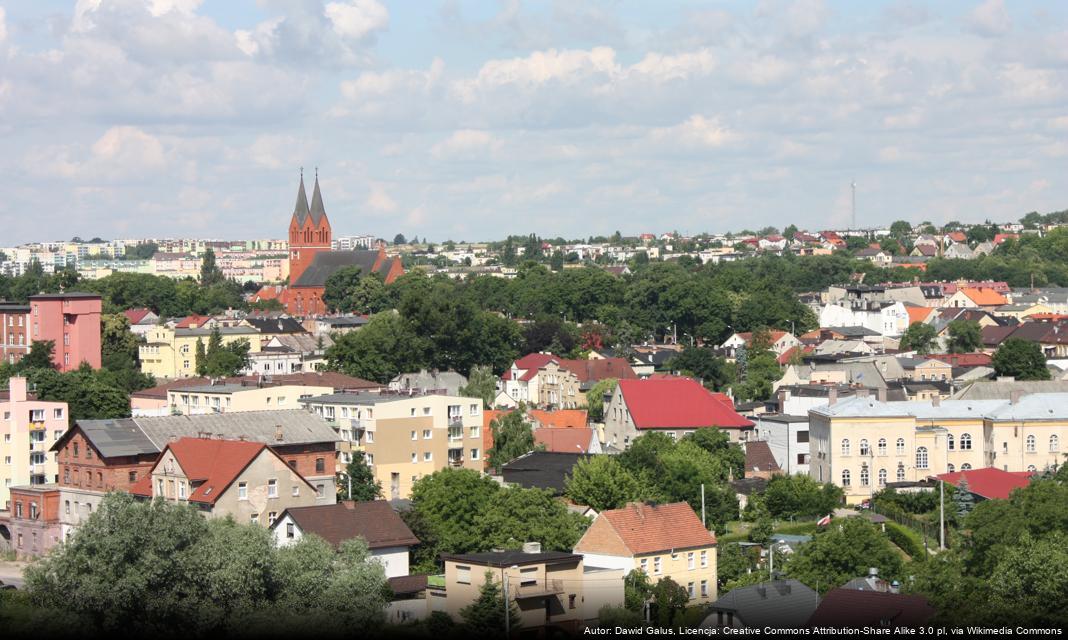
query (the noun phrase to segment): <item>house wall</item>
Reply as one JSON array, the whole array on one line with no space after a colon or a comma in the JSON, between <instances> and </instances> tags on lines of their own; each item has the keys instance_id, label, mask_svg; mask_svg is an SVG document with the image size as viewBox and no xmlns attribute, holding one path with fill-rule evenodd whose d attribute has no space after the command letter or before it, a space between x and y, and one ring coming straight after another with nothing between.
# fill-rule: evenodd
<instances>
[{"instance_id":1,"label":"house wall","mask_svg":"<svg viewBox=\"0 0 1068 640\"><path fill-rule=\"evenodd\" d=\"M9 399L0 403L0 504L6 508L10 499L9 488L14 486L51 483L56 481L58 470L56 456L48 451L67 429L68 413L67 404L62 402L50 402L28 399L26 378L10 378L9 383Z\"/></svg>"},{"instance_id":2,"label":"house wall","mask_svg":"<svg viewBox=\"0 0 1068 640\"><path fill-rule=\"evenodd\" d=\"M0 303L0 362L16 363L29 351L31 340L29 329L29 305L8 305Z\"/></svg>"},{"instance_id":3,"label":"house wall","mask_svg":"<svg viewBox=\"0 0 1068 640\"><path fill-rule=\"evenodd\" d=\"M78 368L82 362L87 362L94 370L101 367L101 331L100 318L102 306L101 298L63 297L30 297L32 331L31 336L34 341L52 340L56 343L52 361L60 371L70 371Z\"/></svg>"},{"instance_id":4,"label":"house wall","mask_svg":"<svg viewBox=\"0 0 1068 640\"><path fill-rule=\"evenodd\" d=\"M614 607L624 606L624 577L627 572L624 568L612 569L591 569L587 566L584 572L583 597L582 605L583 617L588 623L598 620L600 609L605 606Z\"/></svg>"},{"instance_id":5,"label":"house wall","mask_svg":"<svg viewBox=\"0 0 1068 640\"><path fill-rule=\"evenodd\" d=\"M807 422L790 422L786 423L773 421L758 420L756 428L758 432L758 439L766 441L779 467L788 475L799 474L808 475L810 455L809 426Z\"/></svg>"},{"instance_id":6,"label":"house wall","mask_svg":"<svg viewBox=\"0 0 1068 640\"><path fill-rule=\"evenodd\" d=\"M156 455L136 457L122 457L102 458L81 431L76 429L56 454L59 468L58 485L102 492L114 490L130 491L134 483L150 471L155 461Z\"/></svg>"},{"instance_id":7,"label":"house wall","mask_svg":"<svg viewBox=\"0 0 1068 640\"><path fill-rule=\"evenodd\" d=\"M460 611L478 598L480 588L485 582L489 570L489 579L501 583L508 581L509 599L515 602L520 612L520 621L523 628L532 629L550 624L577 629L584 616L582 604L584 583L583 574L583 563L581 559L573 562L555 565L536 564L532 565L521 565L517 568L491 568L449 560L445 561L446 605L445 611L456 621L462 621ZM562 588L559 594L529 598L522 597L525 581L535 582L538 589L558 581ZM470 567L470 583L462 583L457 580L457 567Z\"/></svg>"},{"instance_id":8,"label":"house wall","mask_svg":"<svg viewBox=\"0 0 1068 640\"><path fill-rule=\"evenodd\" d=\"M236 391L226 391L221 389L217 392L201 391L193 391L177 388L168 392L169 403L172 410L189 415L275 410L291 410L300 408L299 400L303 397L315 396L333 393L333 387L325 386L282 385L260 387L252 386Z\"/></svg>"}]
</instances>

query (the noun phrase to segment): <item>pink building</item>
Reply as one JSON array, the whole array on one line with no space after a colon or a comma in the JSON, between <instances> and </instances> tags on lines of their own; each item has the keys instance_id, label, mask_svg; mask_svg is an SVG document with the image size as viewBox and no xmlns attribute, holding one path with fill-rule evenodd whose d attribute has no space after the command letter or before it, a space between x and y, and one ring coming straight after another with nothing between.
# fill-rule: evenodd
<instances>
[{"instance_id":1,"label":"pink building","mask_svg":"<svg viewBox=\"0 0 1068 640\"><path fill-rule=\"evenodd\" d=\"M70 292L55 294L40 294L29 298L30 311L29 316L31 341L53 340L55 344L53 361L60 371L70 371L76 369L85 361L96 370L101 367L101 320L102 300L99 294Z\"/></svg>"},{"instance_id":2,"label":"pink building","mask_svg":"<svg viewBox=\"0 0 1068 640\"><path fill-rule=\"evenodd\" d=\"M0 463L0 507L5 511L10 509L9 487L34 486L57 482L58 468L55 454L50 454L49 450L68 429L68 403L39 401L28 392L27 379L20 377L11 377L8 390L0 390Z\"/></svg>"}]
</instances>

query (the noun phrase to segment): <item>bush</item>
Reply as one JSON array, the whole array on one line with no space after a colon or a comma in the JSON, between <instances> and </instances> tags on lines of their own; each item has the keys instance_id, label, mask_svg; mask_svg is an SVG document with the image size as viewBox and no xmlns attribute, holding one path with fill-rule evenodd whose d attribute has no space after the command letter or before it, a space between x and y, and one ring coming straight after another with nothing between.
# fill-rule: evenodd
<instances>
[{"instance_id":1,"label":"bush","mask_svg":"<svg viewBox=\"0 0 1068 640\"><path fill-rule=\"evenodd\" d=\"M893 522L886 522L885 524L887 537L897 546L914 560L919 561L925 561L927 558L927 554L924 548L922 540L919 534L908 528Z\"/></svg>"}]
</instances>

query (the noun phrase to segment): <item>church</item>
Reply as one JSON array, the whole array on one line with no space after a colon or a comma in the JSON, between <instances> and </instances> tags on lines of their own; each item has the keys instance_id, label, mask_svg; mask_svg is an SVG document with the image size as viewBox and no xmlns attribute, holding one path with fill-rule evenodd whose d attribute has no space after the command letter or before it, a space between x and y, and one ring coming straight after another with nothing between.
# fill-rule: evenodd
<instances>
[{"instance_id":1,"label":"church","mask_svg":"<svg viewBox=\"0 0 1068 640\"><path fill-rule=\"evenodd\" d=\"M327 279L343 267L359 266L365 274L376 273L382 276L387 285L405 272L400 258L388 258L382 244L375 250L332 251L332 229L324 208L317 172L310 207L301 175L296 202L289 226L289 286L264 286L253 296L253 301L278 299L290 315L301 317L324 315L329 312L322 299Z\"/></svg>"}]
</instances>

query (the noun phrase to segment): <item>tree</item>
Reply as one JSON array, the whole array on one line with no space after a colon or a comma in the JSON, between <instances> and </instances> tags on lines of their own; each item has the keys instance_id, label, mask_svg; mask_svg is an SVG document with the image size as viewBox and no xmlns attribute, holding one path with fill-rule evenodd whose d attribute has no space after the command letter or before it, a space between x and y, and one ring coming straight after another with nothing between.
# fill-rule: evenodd
<instances>
[{"instance_id":1,"label":"tree","mask_svg":"<svg viewBox=\"0 0 1068 640\"><path fill-rule=\"evenodd\" d=\"M686 348L678 355L673 357L667 364L670 369L679 371L683 374L700 379L704 386L713 391L720 391L727 387L733 380L733 375L729 364L726 359L718 356L709 348L691 346Z\"/></svg>"},{"instance_id":2,"label":"tree","mask_svg":"<svg viewBox=\"0 0 1068 640\"><path fill-rule=\"evenodd\" d=\"M881 531L864 518L852 517L841 521L836 521L824 531L815 535L812 541L800 547L786 564L786 571L788 575L799 580L822 594L857 576L867 575L869 568L877 567L881 578L888 580L903 578L901 557L895 548Z\"/></svg>"},{"instance_id":3,"label":"tree","mask_svg":"<svg viewBox=\"0 0 1068 640\"><path fill-rule=\"evenodd\" d=\"M1048 380L1051 376L1050 372L1046 365L1046 359L1038 343L1018 338L1009 337L999 346L992 360L993 368L998 376L1011 376L1019 380Z\"/></svg>"},{"instance_id":4,"label":"tree","mask_svg":"<svg viewBox=\"0 0 1068 640\"><path fill-rule=\"evenodd\" d=\"M236 376L249 367L249 354L251 347L247 339L241 339L224 344L219 328L215 326L210 334L207 347L201 360L201 344L198 340L196 355L197 355L197 371L199 375L219 378Z\"/></svg>"},{"instance_id":5,"label":"tree","mask_svg":"<svg viewBox=\"0 0 1068 640\"><path fill-rule=\"evenodd\" d=\"M687 590L669 577L663 577L654 585L652 594L656 604L656 618L660 626L664 628L671 627L676 624L677 617L684 611L690 599Z\"/></svg>"},{"instance_id":6,"label":"tree","mask_svg":"<svg viewBox=\"0 0 1068 640\"><path fill-rule=\"evenodd\" d=\"M508 487L497 492L491 497L485 510L476 521L476 529L482 549L502 548L509 549L521 549L524 542L539 541L545 550L571 550L590 524L590 520L580 514L569 511L564 503L556 498L551 490L532 488Z\"/></svg>"},{"instance_id":7,"label":"tree","mask_svg":"<svg viewBox=\"0 0 1068 640\"><path fill-rule=\"evenodd\" d=\"M749 573L753 565L753 560L750 554L738 543L730 543L717 545L717 582L721 587L728 583L739 579Z\"/></svg>"},{"instance_id":8,"label":"tree","mask_svg":"<svg viewBox=\"0 0 1068 640\"><path fill-rule=\"evenodd\" d=\"M216 264L216 257L213 249L207 248L203 254L200 275L200 282L201 286L208 287L223 282L226 278Z\"/></svg>"},{"instance_id":9,"label":"tree","mask_svg":"<svg viewBox=\"0 0 1068 640\"><path fill-rule=\"evenodd\" d=\"M488 452L488 461L499 475L503 464L534 450L535 446L532 428L521 411L514 411L491 421L490 426L492 436L493 446Z\"/></svg>"},{"instance_id":10,"label":"tree","mask_svg":"<svg viewBox=\"0 0 1068 640\"><path fill-rule=\"evenodd\" d=\"M586 394L587 404L587 413L589 421L597 423L604 421L604 401L606 396L611 396L618 385L618 380L614 378L605 378L594 384Z\"/></svg>"},{"instance_id":11,"label":"tree","mask_svg":"<svg viewBox=\"0 0 1068 640\"><path fill-rule=\"evenodd\" d=\"M395 245L401 245L408 244L404 234L399 233L394 236L393 243ZM413 238L414 243L415 238Z\"/></svg>"},{"instance_id":12,"label":"tree","mask_svg":"<svg viewBox=\"0 0 1068 640\"><path fill-rule=\"evenodd\" d=\"M646 604L652 597L652 584L647 574L643 571L639 569L633 569L624 576L624 605L627 610L638 612L642 612Z\"/></svg>"},{"instance_id":13,"label":"tree","mask_svg":"<svg viewBox=\"0 0 1068 640\"><path fill-rule=\"evenodd\" d=\"M571 473L565 480L565 492L569 499L577 504L589 506L599 512L604 510L621 508L629 502L639 500L646 494L638 480L621 464L616 456L605 456L601 455L578 460Z\"/></svg>"},{"instance_id":14,"label":"tree","mask_svg":"<svg viewBox=\"0 0 1068 640\"><path fill-rule=\"evenodd\" d=\"M562 252L557 250L553 252L550 261L550 266L553 271L558 272L563 270L564 266L564 256Z\"/></svg>"},{"instance_id":15,"label":"tree","mask_svg":"<svg viewBox=\"0 0 1068 640\"><path fill-rule=\"evenodd\" d=\"M479 597L469 605L461 609L460 613L463 620L466 633L475 638L496 638L505 637L506 619L505 607L507 606L508 626L512 632L521 627L520 611L514 600L505 603L501 586L492 571L487 570L484 575L484 581L479 590Z\"/></svg>"},{"instance_id":16,"label":"tree","mask_svg":"<svg viewBox=\"0 0 1068 640\"><path fill-rule=\"evenodd\" d=\"M903 220L899 220L892 223L890 227L890 234L896 238L901 239L907 238L912 231L912 225L908 222Z\"/></svg>"},{"instance_id":17,"label":"tree","mask_svg":"<svg viewBox=\"0 0 1068 640\"><path fill-rule=\"evenodd\" d=\"M899 348L902 351L915 351L920 355L928 355L936 344L937 332L932 325L921 322L913 322L906 330L902 336L900 341Z\"/></svg>"},{"instance_id":18,"label":"tree","mask_svg":"<svg viewBox=\"0 0 1068 640\"><path fill-rule=\"evenodd\" d=\"M982 347L981 329L978 322L965 320L953 320L948 326L949 341L948 346L949 353L968 353L976 351Z\"/></svg>"},{"instance_id":19,"label":"tree","mask_svg":"<svg viewBox=\"0 0 1068 640\"><path fill-rule=\"evenodd\" d=\"M426 365L426 342L414 334L409 324L397 314L385 312L371 317L370 321L359 331L346 333L336 338L334 344L326 350L328 369L378 382L385 383L400 373L418 370Z\"/></svg>"},{"instance_id":20,"label":"tree","mask_svg":"<svg viewBox=\"0 0 1068 640\"><path fill-rule=\"evenodd\" d=\"M479 398L482 402L484 410L492 408L496 394L496 379L490 367L482 365L477 365L471 369L468 378L468 383L459 389L460 395L468 397Z\"/></svg>"},{"instance_id":21,"label":"tree","mask_svg":"<svg viewBox=\"0 0 1068 640\"><path fill-rule=\"evenodd\" d=\"M842 490L832 484L821 484L807 475L780 475L772 477L768 483L763 496L763 501L770 514L776 518L787 519L804 516L822 516L833 512L842 502Z\"/></svg>"},{"instance_id":22,"label":"tree","mask_svg":"<svg viewBox=\"0 0 1068 640\"><path fill-rule=\"evenodd\" d=\"M745 453L739 445L731 442L728 434L723 430L716 428L698 428L682 439L690 441L713 456L718 463L729 469L733 477L741 478L744 473Z\"/></svg>"},{"instance_id":23,"label":"tree","mask_svg":"<svg viewBox=\"0 0 1068 640\"><path fill-rule=\"evenodd\" d=\"M23 371L31 369L55 369L54 359L55 340L36 340L31 342L30 349L26 355L19 361L19 370Z\"/></svg>"},{"instance_id":24,"label":"tree","mask_svg":"<svg viewBox=\"0 0 1068 640\"><path fill-rule=\"evenodd\" d=\"M381 483L376 479L373 472L366 462L365 453L358 450L352 452L352 458L346 467L346 477L340 478L337 483L337 489L339 497L344 496L348 500L364 501L378 499L382 494ZM348 491L351 482L351 493Z\"/></svg>"},{"instance_id":25,"label":"tree","mask_svg":"<svg viewBox=\"0 0 1068 640\"><path fill-rule=\"evenodd\" d=\"M439 553L465 553L483 550L485 541L479 538L477 521L488 508L491 499L501 487L496 482L474 470L446 468L421 478L413 486L411 494L411 508L404 516L412 531L422 542L416 551L415 558L417 566L429 571L437 565Z\"/></svg>"},{"instance_id":26,"label":"tree","mask_svg":"<svg viewBox=\"0 0 1068 640\"><path fill-rule=\"evenodd\" d=\"M960 519L964 519L975 507L974 495L970 492L966 476L962 478L953 497L957 514Z\"/></svg>"},{"instance_id":27,"label":"tree","mask_svg":"<svg viewBox=\"0 0 1068 640\"><path fill-rule=\"evenodd\" d=\"M1037 625L1048 624L1053 620L1061 625L1068 624L1068 615L1061 604L1068 601L1068 534L1059 531L1047 537L1037 539L1027 535L1010 547L994 568L989 584L992 591L991 598L997 609L1007 613L1011 612L1014 620L1024 624Z\"/></svg>"}]
</instances>

